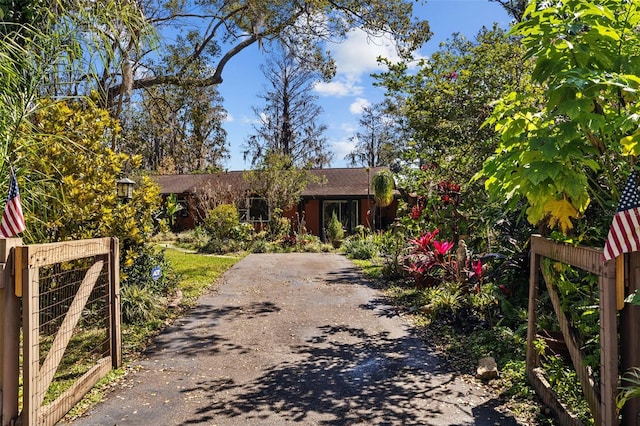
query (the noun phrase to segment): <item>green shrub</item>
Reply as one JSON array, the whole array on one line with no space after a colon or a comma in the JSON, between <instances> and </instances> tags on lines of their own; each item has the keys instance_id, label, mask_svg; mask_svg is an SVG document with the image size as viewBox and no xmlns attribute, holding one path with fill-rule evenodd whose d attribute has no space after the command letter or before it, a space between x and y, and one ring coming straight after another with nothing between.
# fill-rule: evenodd
<instances>
[{"instance_id":1,"label":"green shrub","mask_svg":"<svg viewBox=\"0 0 640 426\"><path fill-rule=\"evenodd\" d=\"M267 241L263 238L258 238L253 241L252 247L251 245L250 251L254 253L266 253L268 249L267 245Z\"/></svg>"},{"instance_id":2,"label":"green shrub","mask_svg":"<svg viewBox=\"0 0 640 426\"><path fill-rule=\"evenodd\" d=\"M384 261L383 275L390 279L394 279L402 277L406 275L403 269L403 262L406 252L406 243L405 236L401 233L389 231L383 233L380 239L381 255L383 257Z\"/></svg>"},{"instance_id":3,"label":"green shrub","mask_svg":"<svg viewBox=\"0 0 640 426\"><path fill-rule=\"evenodd\" d=\"M248 247L248 243L242 241L238 241L233 239L227 239L223 240L218 238L211 238L208 243L203 246L198 251L202 253L217 254L222 254L237 253L243 251Z\"/></svg>"},{"instance_id":4,"label":"green shrub","mask_svg":"<svg viewBox=\"0 0 640 426\"><path fill-rule=\"evenodd\" d=\"M160 312L160 303L157 295L149 288L139 284L131 284L122 288L120 293L123 321L128 324L141 324L154 321Z\"/></svg>"},{"instance_id":5,"label":"green shrub","mask_svg":"<svg viewBox=\"0 0 640 426\"><path fill-rule=\"evenodd\" d=\"M269 223L269 236L272 241L280 240L291 233L291 223L289 219L282 216L282 212L281 209L274 209L271 219Z\"/></svg>"},{"instance_id":6,"label":"green shrub","mask_svg":"<svg viewBox=\"0 0 640 426\"><path fill-rule=\"evenodd\" d=\"M335 212L334 212L327 226L326 233L328 240L331 242L339 241L343 239L344 235L344 232L341 221L337 217Z\"/></svg>"},{"instance_id":7,"label":"green shrub","mask_svg":"<svg viewBox=\"0 0 640 426\"><path fill-rule=\"evenodd\" d=\"M250 242L254 239L255 231L254 227L251 223L243 222L234 227L232 231L231 238L236 241L245 243Z\"/></svg>"},{"instance_id":8,"label":"green shrub","mask_svg":"<svg viewBox=\"0 0 640 426\"><path fill-rule=\"evenodd\" d=\"M147 288L155 294L162 296L169 295L177 286L179 278L165 258L164 251L157 251L149 246L140 246L135 250L131 249L125 252L121 261L121 287L125 288L132 285L138 285ZM156 266L160 268L161 274L157 279L153 279L152 272Z\"/></svg>"},{"instance_id":9,"label":"green shrub","mask_svg":"<svg viewBox=\"0 0 640 426\"><path fill-rule=\"evenodd\" d=\"M351 259L367 260L378 256L379 252L379 246L372 237L367 237L365 238L350 238L343 243L343 245L347 257Z\"/></svg>"},{"instance_id":10,"label":"green shrub","mask_svg":"<svg viewBox=\"0 0 640 426\"><path fill-rule=\"evenodd\" d=\"M240 219L239 214L235 206L231 204L221 204L210 211L204 222L203 227L213 238L222 240L232 238L234 231L234 229L240 225Z\"/></svg>"},{"instance_id":11,"label":"green shrub","mask_svg":"<svg viewBox=\"0 0 640 426\"><path fill-rule=\"evenodd\" d=\"M305 252L313 253L317 253L322 251L322 244L321 240L317 236L310 234L304 234L298 237L298 246L300 251Z\"/></svg>"}]
</instances>

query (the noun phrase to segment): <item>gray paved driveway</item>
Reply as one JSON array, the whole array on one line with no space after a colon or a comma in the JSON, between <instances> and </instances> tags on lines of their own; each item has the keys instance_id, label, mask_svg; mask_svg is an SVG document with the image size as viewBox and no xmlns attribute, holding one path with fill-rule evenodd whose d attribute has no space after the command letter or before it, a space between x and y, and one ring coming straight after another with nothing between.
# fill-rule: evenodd
<instances>
[{"instance_id":1,"label":"gray paved driveway","mask_svg":"<svg viewBox=\"0 0 640 426\"><path fill-rule=\"evenodd\" d=\"M497 401L480 386L448 372L441 358L411 333L410 325L383 302L380 293L367 282L349 260L338 254L259 254L248 256L226 273L218 290L203 296L193 310L160 335L127 379L100 404L72 425L289 425L516 425L514 418L496 411Z\"/></svg>"}]
</instances>

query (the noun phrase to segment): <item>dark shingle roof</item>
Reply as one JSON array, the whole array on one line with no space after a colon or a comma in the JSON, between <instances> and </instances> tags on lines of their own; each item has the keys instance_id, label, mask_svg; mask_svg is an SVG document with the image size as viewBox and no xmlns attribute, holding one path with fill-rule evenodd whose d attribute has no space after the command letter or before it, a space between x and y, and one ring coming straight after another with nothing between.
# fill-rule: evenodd
<instances>
[{"instance_id":1,"label":"dark shingle roof","mask_svg":"<svg viewBox=\"0 0 640 426\"><path fill-rule=\"evenodd\" d=\"M318 169L310 170L313 174L324 178L324 184L311 183L303 193L303 197L353 196L366 196L374 193L369 183L375 174L385 168L381 167L369 168L346 168ZM160 185L162 194L170 194L193 193L209 184L218 185L228 185L236 190L249 189L247 182L243 179L243 171L231 171L212 174L188 175L160 175L150 176Z\"/></svg>"}]
</instances>

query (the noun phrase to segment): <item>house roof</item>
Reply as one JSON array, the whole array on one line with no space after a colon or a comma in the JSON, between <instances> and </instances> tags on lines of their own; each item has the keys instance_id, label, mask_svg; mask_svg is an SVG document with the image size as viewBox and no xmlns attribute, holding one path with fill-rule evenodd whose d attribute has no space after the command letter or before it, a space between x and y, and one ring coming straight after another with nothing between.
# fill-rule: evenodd
<instances>
[{"instance_id":1,"label":"house roof","mask_svg":"<svg viewBox=\"0 0 640 426\"><path fill-rule=\"evenodd\" d=\"M308 198L319 197L352 196L367 196L374 193L369 183L374 175L385 167L375 167L373 168L344 168L312 169L311 173L324 179L324 183L311 183L301 195ZM243 177L243 171L230 171L211 174L185 175L155 175L150 177L160 185L162 194L171 194L194 193L200 188L210 185L227 185L230 189L241 190L250 189L248 184Z\"/></svg>"}]
</instances>

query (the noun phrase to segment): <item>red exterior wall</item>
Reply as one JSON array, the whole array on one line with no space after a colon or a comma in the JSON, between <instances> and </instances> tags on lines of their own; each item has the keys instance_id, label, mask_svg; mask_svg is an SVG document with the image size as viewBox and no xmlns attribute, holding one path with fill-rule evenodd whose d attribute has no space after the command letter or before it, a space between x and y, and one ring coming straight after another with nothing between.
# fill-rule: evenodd
<instances>
[{"instance_id":1,"label":"red exterior wall","mask_svg":"<svg viewBox=\"0 0 640 426\"><path fill-rule=\"evenodd\" d=\"M308 200L304 202L303 209L305 213L305 218L307 231L313 235L320 236L320 204L319 200Z\"/></svg>"},{"instance_id":2,"label":"red exterior wall","mask_svg":"<svg viewBox=\"0 0 640 426\"><path fill-rule=\"evenodd\" d=\"M375 225L376 229L390 225L396 217L398 203L395 199L390 206L383 208L381 213L372 200L360 199L359 218L360 224L370 228L373 224L369 215L369 210L376 215ZM198 225L195 199L190 194L181 194L178 199L188 204L188 209L178 212L175 218L173 229L175 231L181 231L193 229ZM303 201L302 210L304 213L305 225L308 233L318 236L322 236L321 223L321 212L322 200L313 199ZM284 212L282 216L290 218L294 231L298 231L297 224L299 219L298 214L298 206ZM255 225L256 231L260 231L262 227L261 223Z\"/></svg>"}]
</instances>

